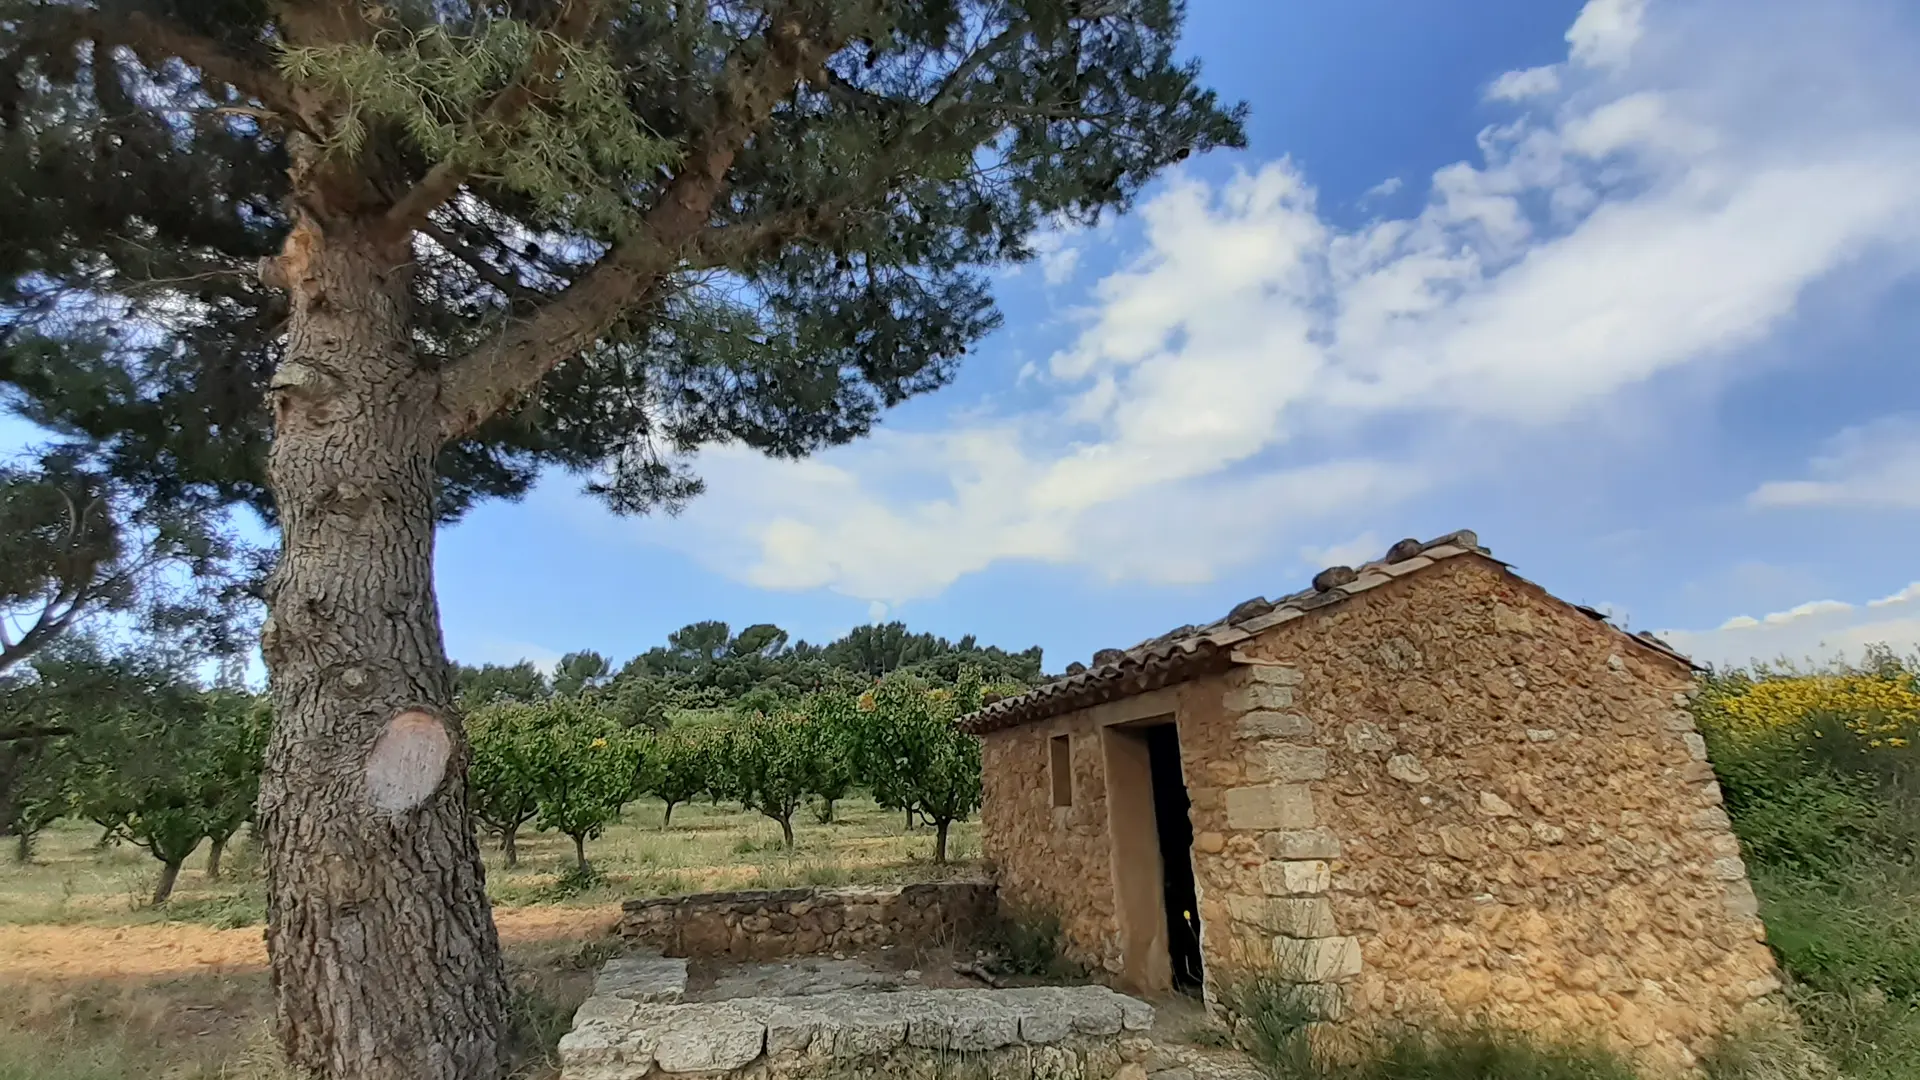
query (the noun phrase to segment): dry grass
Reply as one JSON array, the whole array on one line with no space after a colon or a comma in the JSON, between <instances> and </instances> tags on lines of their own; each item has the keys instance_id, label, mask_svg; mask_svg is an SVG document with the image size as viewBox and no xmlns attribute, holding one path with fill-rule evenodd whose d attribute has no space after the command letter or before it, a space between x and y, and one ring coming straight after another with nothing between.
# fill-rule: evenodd
<instances>
[{"instance_id":1,"label":"dry grass","mask_svg":"<svg viewBox=\"0 0 1920 1080\"><path fill-rule=\"evenodd\" d=\"M932 865L933 831L925 826L907 831L903 815L881 810L868 800L850 799L839 804L834 824L821 825L804 809L795 822L796 851L781 850L778 825L759 815L702 803L676 807L671 829L661 830L662 805L649 799L629 804L622 820L588 846L589 857L602 875L601 885L563 895L563 878L572 861L571 842L557 834L522 833L519 867L506 870L490 837L485 847L491 893L500 908L557 903L592 906L638 896L727 889L817 884L866 884L928 879L967 871L979 848L976 823L956 824L951 843L956 865L947 869ZM171 903L159 910L145 904L158 873L157 862L129 845L95 850L99 829L86 822L61 821L40 838L32 864L0 867L0 925L119 926L186 922L221 928L249 927L264 921L264 903L256 856L243 836L227 855L224 880L208 880L204 873L205 849L189 860Z\"/></svg>"},{"instance_id":2,"label":"dry grass","mask_svg":"<svg viewBox=\"0 0 1920 1080\"><path fill-rule=\"evenodd\" d=\"M260 931L265 908L257 856L244 841L228 852L223 881L204 877L204 850L189 862L172 903L159 910L146 905L158 865L130 846L96 850L97 827L62 821L42 836L31 865L0 865L0 1080L287 1080L271 1038L271 1004ZM778 825L755 814L704 804L676 807L672 829L661 830L662 805L647 800L630 805L622 820L587 848L601 879L583 890L566 888L572 845L566 838L529 832L520 837L520 867L506 870L493 843L486 846L490 889L516 984L515 1015L524 1080L552 1076L551 1050L590 985L592 972L614 947L608 934L619 900L637 896L723 889L926 880L970 871L979 846L975 824L954 827L955 866L934 867L931 828L906 829L904 817L858 799L842 802L833 824L819 824L804 810L796 822L796 851L781 850Z\"/></svg>"}]
</instances>

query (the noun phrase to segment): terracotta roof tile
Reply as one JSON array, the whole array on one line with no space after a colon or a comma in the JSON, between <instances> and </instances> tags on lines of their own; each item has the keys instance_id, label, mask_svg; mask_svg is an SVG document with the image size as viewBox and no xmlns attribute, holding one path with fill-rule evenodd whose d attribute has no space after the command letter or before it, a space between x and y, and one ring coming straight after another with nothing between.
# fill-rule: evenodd
<instances>
[{"instance_id":1,"label":"terracotta roof tile","mask_svg":"<svg viewBox=\"0 0 1920 1080\"><path fill-rule=\"evenodd\" d=\"M1253 635L1447 559L1471 553L1491 559L1472 531L1462 530L1425 542L1404 539L1393 546L1384 558L1357 568L1331 567L1314 577L1319 585L1275 600L1256 597L1238 604L1222 620L1202 626L1185 625L1126 649L1103 649L1095 653L1093 665L1069 664L1066 675L1019 695L995 702L957 721L961 730L981 734L1035 721L1152 690L1232 667L1232 646ZM1686 658L1662 641L1644 632L1632 636L1639 642L1689 664Z\"/></svg>"}]
</instances>

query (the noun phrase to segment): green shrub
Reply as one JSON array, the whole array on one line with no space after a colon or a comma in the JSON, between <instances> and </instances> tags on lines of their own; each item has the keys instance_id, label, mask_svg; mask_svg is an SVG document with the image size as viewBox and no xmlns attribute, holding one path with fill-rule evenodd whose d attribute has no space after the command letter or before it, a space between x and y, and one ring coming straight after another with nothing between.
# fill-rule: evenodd
<instances>
[{"instance_id":1,"label":"green shrub","mask_svg":"<svg viewBox=\"0 0 1920 1080\"><path fill-rule=\"evenodd\" d=\"M1636 1073L1624 1059L1600 1047L1580 1043L1540 1041L1491 1028L1405 1034L1389 1042L1378 1056L1357 1067L1352 1080L1635 1080Z\"/></svg>"},{"instance_id":2,"label":"green shrub","mask_svg":"<svg viewBox=\"0 0 1920 1080\"><path fill-rule=\"evenodd\" d=\"M1815 990L1838 992L1874 987L1895 998L1920 999L1920 871L1867 858L1850 871L1808 878L1776 869L1760 869L1754 873L1771 944L1789 973Z\"/></svg>"},{"instance_id":3,"label":"green shrub","mask_svg":"<svg viewBox=\"0 0 1920 1080\"><path fill-rule=\"evenodd\" d=\"M1810 1039L1820 1047L1848 1080L1920 1080L1920 1002L1895 1000L1868 986L1833 992L1794 986L1788 993Z\"/></svg>"},{"instance_id":4,"label":"green shrub","mask_svg":"<svg viewBox=\"0 0 1920 1080\"><path fill-rule=\"evenodd\" d=\"M1315 1077L1323 1074L1326 1064L1317 1060L1309 1036L1310 1027L1319 1017L1319 1011L1300 986L1266 975L1253 975L1232 984L1222 992L1223 1003L1236 1020L1232 1036L1269 1076L1286 1080Z\"/></svg>"},{"instance_id":5,"label":"green shrub","mask_svg":"<svg viewBox=\"0 0 1920 1080\"><path fill-rule=\"evenodd\" d=\"M1061 923L1056 915L1035 912L1007 915L1000 918L989 937L989 944L1012 973L1028 976L1056 976L1066 974L1067 967L1061 946Z\"/></svg>"}]
</instances>

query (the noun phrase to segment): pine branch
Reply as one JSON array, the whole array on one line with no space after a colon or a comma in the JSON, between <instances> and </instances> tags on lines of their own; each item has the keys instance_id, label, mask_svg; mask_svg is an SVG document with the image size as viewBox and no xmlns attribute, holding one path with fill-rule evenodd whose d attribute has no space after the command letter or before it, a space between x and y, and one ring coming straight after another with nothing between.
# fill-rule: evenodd
<instances>
[{"instance_id":1,"label":"pine branch","mask_svg":"<svg viewBox=\"0 0 1920 1080\"><path fill-rule=\"evenodd\" d=\"M529 317L515 322L446 368L441 381L442 439L457 439L531 392L552 367L587 348L629 311L644 304L662 289L669 274L682 267L688 250L706 226L736 155L807 72L816 69L840 44L813 40L793 18L773 24L756 60L743 64L738 53L729 61L714 124L694 137L683 165L634 232L613 246L591 270Z\"/></svg>"},{"instance_id":2,"label":"pine branch","mask_svg":"<svg viewBox=\"0 0 1920 1080\"><path fill-rule=\"evenodd\" d=\"M523 114L549 85L562 59L562 51L543 35L543 44L537 47L527 69L485 103L465 126L467 135L484 138L486 133L510 125ZM454 196L472 173L470 161L445 159L432 166L425 176L394 202L385 215L385 226L395 235L403 235L424 223L428 214ZM584 39L596 20L600 0L561 0L561 7L543 33L555 39L576 43Z\"/></svg>"},{"instance_id":3,"label":"pine branch","mask_svg":"<svg viewBox=\"0 0 1920 1080\"><path fill-rule=\"evenodd\" d=\"M536 299L546 295L539 290L527 286L508 273L488 262L481 254L446 230L429 220L421 223L419 230L431 239L441 248L470 268L480 279L503 293L509 301Z\"/></svg>"},{"instance_id":4,"label":"pine branch","mask_svg":"<svg viewBox=\"0 0 1920 1080\"><path fill-rule=\"evenodd\" d=\"M85 14L97 39L104 33L117 43L127 45L148 67L157 68L170 59L178 59L198 72L203 80L228 85L268 107L282 121L310 133L315 130L304 118L293 90L273 68L230 53L218 43L153 16L130 11L116 20L103 13Z\"/></svg>"}]
</instances>

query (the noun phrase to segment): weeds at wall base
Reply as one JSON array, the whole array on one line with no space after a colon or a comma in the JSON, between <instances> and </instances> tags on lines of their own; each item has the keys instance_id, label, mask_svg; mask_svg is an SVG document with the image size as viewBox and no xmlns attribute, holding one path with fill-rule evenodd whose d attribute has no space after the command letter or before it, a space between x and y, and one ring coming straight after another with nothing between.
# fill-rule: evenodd
<instances>
[{"instance_id":1,"label":"weeds at wall base","mask_svg":"<svg viewBox=\"0 0 1920 1080\"><path fill-rule=\"evenodd\" d=\"M1323 1022L1327 1007L1324 990L1262 975L1248 978L1221 991L1221 1005L1232 1020L1232 1039L1273 1080L1637 1080L1635 1070L1624 1058L1604 1048L1582 1042L1542 1040L1518 1033L1485 1027L1379 1032L1365 1036Z\"/></svg>"}]
</instances>

